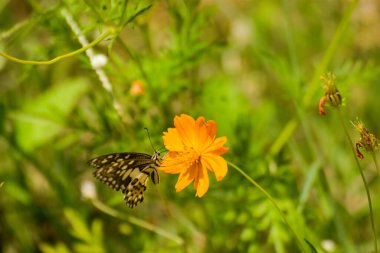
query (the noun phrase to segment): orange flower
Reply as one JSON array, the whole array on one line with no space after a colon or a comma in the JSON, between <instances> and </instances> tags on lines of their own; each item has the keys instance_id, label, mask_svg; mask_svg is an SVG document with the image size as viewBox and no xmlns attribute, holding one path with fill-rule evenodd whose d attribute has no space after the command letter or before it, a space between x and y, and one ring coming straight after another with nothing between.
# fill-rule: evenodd
<instances>
[{"instance_id":1,"label":"orange flower","mask_svg":"<svg viewBox=\"0 0 380 253\"><path fill-rule=\"evenodd\" d=\"M218 181L223 179L227 172L227 165L226 160L220 156L227 152L229 148L223 147L227 140L226 137L222 137L216 138L217 127L216 122L211 120L206 122L203 117L199 117L195 121L190 115L182 114L174 118L174 122L175 128L170 128L164 134L163 138L165 146L170 152L165 156L161 165L160 169L167 173L174 174L180 174L175 187L177 192L181 191L186 187L194 180L194 187L196 190L196 196L201 197L206 193L209 187L209 183L208 170L214 173Z\"/></svg>"}]
</instances>

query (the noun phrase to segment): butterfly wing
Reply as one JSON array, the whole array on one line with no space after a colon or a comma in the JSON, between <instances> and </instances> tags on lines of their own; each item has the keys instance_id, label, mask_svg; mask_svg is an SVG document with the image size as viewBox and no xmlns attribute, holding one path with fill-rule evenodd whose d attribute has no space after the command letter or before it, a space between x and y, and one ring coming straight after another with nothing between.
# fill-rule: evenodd
<instances>
[{"instance_id":1,"label":"butterfly wing","mask_svg":"<svg viewBox=\"0 0 380 253\"><path fill-rule=\"evenodd\" d=\"M116 191L121 190L125 195L124 199L129 207L132 208L143 201L147 183L148 177L152 178L153 183L158 183L159 179L157 169L159 165L159 161L153 157L149 155L141 153L133 153L129 152L127 153L117 153L104 155L91 159L88 163L97 170L92 173L95 177L109 186Z\"/></svg>"}]
</instances>

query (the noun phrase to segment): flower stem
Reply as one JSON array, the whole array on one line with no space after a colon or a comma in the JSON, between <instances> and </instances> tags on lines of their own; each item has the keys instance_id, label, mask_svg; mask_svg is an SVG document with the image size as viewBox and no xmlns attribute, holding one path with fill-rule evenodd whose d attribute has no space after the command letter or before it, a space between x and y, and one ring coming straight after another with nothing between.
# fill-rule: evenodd
<instances>
[{"instance_id":1,"label":"flower stem","mask_svg":"<svg viewBox=\"0 0 380 253\"><path fill-rule=\"evenodd\" d=\"M227 162L228 164L235 169L240 173L251 183L257 188L270 200L273 205L277 210L281 216L288 228L293 234L297 240L299 246L303 252L307 252L304 245L302 241L290 224L280 208L279 207L272 196L262 187L247 174L240 168L234 164L228 161Z\"/></svg>"},{"instance_id":2,"label":"flower stem","mask_svg":"<svg viewBox=\"0 0 380 253\"><path fill-rule=\"evenodd\" d=\"M103 40L108 36L115 33L115 32L114 28L110 28L95 40L90 43L86 46L79 49L63 55L58 56L50 60L43 61L27 60L23 60L10 55L3 52L0 52L0 56L2 56L7 59L15 62L23 64L40 65L47 65L52 64L62 59L70 57L81 53L94 46Z\"/></svg>"},{"instance_id":3,"label":"flower stem","mask_svg":"<svg viewBox=\"0 0 380 253\"><path fill-rule=\"evenodd\" d=\"M347 129L341 112L339 108L338 109L338 117L339 115L340 122L343 127L345 133L348 140L353 153L359 171L365 188L368 201L369 208L370 214L371 225L374 237L374 242L375 252L378 253L378 249L376 231L375 227L373 211L371 197L367 182L365 178L364 174L359 161L356 155L356 152L350 136Z\"/></svg>"},{"instance_id":4,"label":"flower stem","mask_svg":"<svg viewBox=\"0 0 380 253\"><path fill-rule=\"evenodd\" d=\"M376 168L379 176L380 176L380 167L379 167L375 152L372 152L372 155L375 165Z\"/></svg>"}]
</instances>

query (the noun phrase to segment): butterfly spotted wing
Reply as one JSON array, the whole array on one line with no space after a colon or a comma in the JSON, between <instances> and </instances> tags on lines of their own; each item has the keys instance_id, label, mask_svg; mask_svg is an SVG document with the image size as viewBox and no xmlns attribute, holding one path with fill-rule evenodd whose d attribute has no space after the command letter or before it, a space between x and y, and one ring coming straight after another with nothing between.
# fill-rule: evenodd
<instances>
[{"instance_id":1,"label":"butterfly spotted wing","mask_svg":"<svg viewBox=\"0 0 380 253\"><path fill-rule=\"evenodd\" d=\"M154 184L159 184L159 175L157 169L160 165L161 162L160 153L156 151L153 156L147 154L130 152L124 153L116 153L99 156L88 161L88 164L97 169L92 173L95 177L117 191L121 190L125 194L124 199L127 205L131 208L135 207L139 203L143 201L147 183L149 176Z\"/></svg>"}]
</instances>

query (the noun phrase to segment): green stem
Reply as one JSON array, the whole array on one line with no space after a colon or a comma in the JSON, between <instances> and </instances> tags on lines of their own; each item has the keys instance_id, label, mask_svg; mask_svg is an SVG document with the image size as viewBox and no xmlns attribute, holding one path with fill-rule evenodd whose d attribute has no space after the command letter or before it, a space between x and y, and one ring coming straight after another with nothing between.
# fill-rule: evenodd
<instances>
[{"instance_id":1,"label":"green stem","mask_svg":"<svg viewBox=\"0 0 380 253\"><path fill-rule=\"evenodd\" d=\"M7 54L3 52L0 52L0 56L2 56L12 61L23 64L42 65L47 65L52 64L62 59L70 57L81 53L94 46L103 40L108 36L115 33L115 32L114 28L109 28L109 29L95 40L90 43L86 46L79 49L63 55L58 56L50 60L45 61L25 60L20 59Z\"/></svg>"},{"instance_id":2,"label":"green stem","mask_svg":"<svg viewBox=\"0 0 380 253\"><path fill-rule=\"evenodd\" d=\"M307 252L302 241L290 224L280 208L279 207L271 195L255 181L247 174L244 171L234 164L228 161L227 160L228 165L229 165L235 169L240 173L251 183L257 188L270 200L273 205L277 210L281 216L288 228L295 237L298 243L300 248L303 252Z\"/></svg>"},{"instance_id":3,"label":"green stem","mask_svg":"<svg viewBox=\"0 0 380 253\"><path fill-rule=\"evenodd\" d=\"M92 204L101 211L115 218L121 219L143 228L145 229L153 232L169 239L175 242L180 245L184 245L184 240L180 237L165 230L153 224L147 222L138 218L132 216L128 216L109 207L97 199L92 199Z\"/></svg>"},{"instance_id":4,"label":"green stem","mask_svg":"<svg viewBox=\"0 0 380 253\"><path fill-rule=\"evenodd\" d=\"M347 138L351 147L358 168L363 182L365 188L369 206L370 214L371 225L374 237L374 242L375 252L378 253L377 239L375 226L374 222L374 218L372 204L369 188L359 161L357 157L355 149L350 136L347 129L341 112L339 108L338 109L338 113L340 121L342 125Z\"/></svg>"},{"instance_id":5,"label":"green stem","mask_svg":"<svg viewBox=\"0 0 380 253\"><path fill-rule=\"evenodd\" d=\"M376 168L379 176L380 176L380 167L379 167L375 152L372 152L372 155L375 165Z\"/></svg>"}]
</instances>

